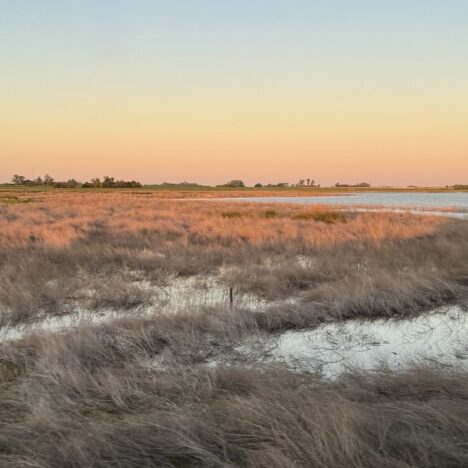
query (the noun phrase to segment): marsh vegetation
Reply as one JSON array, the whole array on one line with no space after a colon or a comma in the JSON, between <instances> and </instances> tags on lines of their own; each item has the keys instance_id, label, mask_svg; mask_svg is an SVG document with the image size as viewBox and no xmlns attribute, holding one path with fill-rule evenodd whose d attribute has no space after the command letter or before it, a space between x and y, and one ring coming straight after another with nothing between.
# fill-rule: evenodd
<instances>
[{"instance_id":1,"label":"marsh vegetation","mask_svg":"<svg viewBox=\"0 0 468 468\"><path fill-rule=\"evenodd\" d=\"M0 327L6 337L0 344L0 466L60 467L65 466L213 466L282 467L289 466L356 467L464 466L468 464L468 374L461 349L460 364L410 360L397 369L382 362L370 369L351 369L330 379L317 367L297 369L285 362L235 351L249 340L266 340L352 320L405 319L420 317L437 307L457 304L463 314L468 296L468 221L403 213L337 211L326 206L168 200L154 193L79 193L45 192L29 194L30 203L0 203ZM229 307L229 288L234 289L234 306Z\"/></svg>"}]
</instances>

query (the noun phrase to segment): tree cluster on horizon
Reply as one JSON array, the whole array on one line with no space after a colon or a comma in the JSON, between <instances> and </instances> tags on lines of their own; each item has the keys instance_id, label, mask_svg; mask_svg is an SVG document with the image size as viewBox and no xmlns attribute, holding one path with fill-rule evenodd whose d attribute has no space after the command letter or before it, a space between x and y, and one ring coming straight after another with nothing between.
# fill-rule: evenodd
<instances>
[{"instance_id":1,"label":"tree cluster on horizon","mask_svg":"<svg viewBox=\"0 0 468 468\"><path fill-rule=\"evenodd\" d=\"M246 186L244 182L242 180L234 179L225 184L216 186L219 187L224 187L239 188L243 188Z\"/></svg>"},{"instance_id":2,"label":"tree cluster on horizon","mask_svg":"<svg viewBox=\"0 0 468 468\"><path fill-rule=\"evenodd\" d=\"M316 184L316 182L314 179L308 178L306 179L301 179L294 185L297 187L320 187L320 184Z\"/></svg>"},{"instance_id":3,"label":"tree cluster on horizon","mask_svg":"<svg viewBox=\"0 0 468 468\"><path fill-rule=\"evenodd\" d=\"M144 187L142 183L134 180L128 181L108 176L101 178L93 178L88 181L82 182L72 178L65 181L57 181L50 175L39 176L34 179L28 179L24 176L16 174L11 179L10 184L17 186L34 187L79 188L139 188ZM252 186L254 188L284 188L288 187L293 188L321 188L321 185L317 183L314 179L308 178L306 179L301 179L296 183L283 182L273 183L257 183ZM209 185L201 184L194 182L182 181L184 182L164 182L160 184L146 184L146 186L161 187L170 187L174 188L179 187L210 187ZM371 184L367 182L362 182L354 184L336 182L333 187L338 188L370 188ZM249 187L240 179L233 179L224 184L216 185L216 187L243 188ZM446 185L445 188L456 190L468 190L468 184L456 184L452 185ZM413 185L408 185L408 188L416 188L419 186Z\"/></svg>"},{"instance_id":4,"label":"tree cluster on horizon","mask_svg":"<svg viewBox=\"0 0 468 468\"><path fill-rule=\"evenodd\" d=\"M140 182L134 181L117 180L113 177L105 176L102 180L98 178L94 178L86 182L80 182L73 178L66 181L55 181L54 178L47 174L43 177L38 177L34 180L30 180L23 176L16 174L12 177L11 183L14 185L23 186L31 186L63 188L139 188L143 186Z\"/></svg>"},{"instance_id":5,"label":"tree cluster on horizon","mask_svg":"<svg viewBox=\"0 0 468 468\"><path fill-rule=\"evenodd\" d=\"M370 188L371 186L371 184L366 182L363 182L355 184L347 184L339 183L339 182L335 184L335 187L340 188L348 188L352 187L361 188Z\"/></svg>"}]
</instances>

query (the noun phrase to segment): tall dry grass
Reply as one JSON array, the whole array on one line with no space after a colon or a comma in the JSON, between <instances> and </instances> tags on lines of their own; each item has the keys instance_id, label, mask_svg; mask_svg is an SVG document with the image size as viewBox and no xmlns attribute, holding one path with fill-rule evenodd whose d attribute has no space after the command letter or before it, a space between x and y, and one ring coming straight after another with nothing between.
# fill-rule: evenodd
<instances>
[{"instance_id":1,"label":"tall dry grass","mask_svg":"<svg viewBox=\"0 0 468 468\"><path fill-rule=\"evenodd\" d=\"M202 244L204 240L211 243L228 242L235 245L246 241L256 244L275 241L279 238L283 242L300 238L314 246L319 247L357 239L378 241L393 238L404 238L427 234L441 222L440 218L428 217L423 220L407 215L391 217L387 214L375 213L366 218L365 214L347 218L347 226L326 226L341 220L341 216L321 206L302 207L283 204L278 210L277 205L233 204L228 202L178 201L162 200L150 194L104 193L77 193L40 194L35 196L32 203L10 206L0 204L0 247L21 247L34 245L60 248L90 237L99 237L110 231L126 236L139 236L138 243L142 244L146 237L165 234L161 240L169 241L184 237L185 242L197 240ZM309 230L311 224L303 221L327 221L330 216L330 223L324 222L315 225ZM229 218L229 213L237 214L235 222Z\"/></svg>"},{"instance_id":2,"label":"tall dry grass","mask_svg":"<svg viewBox=\"0 0 468 468\"><path fill-rule=\"evenodd\" d=\"M468 278L468 230L465 222L436 217L389 213L344 213L317 206L265 205L179 200L163 200L149 193L34 193L30 203L0 206L0 325L34 321L48 315L68 314L78 304L92 309L108 307L125 310L148 304L148 294L135 283L133 274L154 284L164 285L170 275L182 276L216 274L238 293L253 293L269 302L294 297L298 302L291 314L304 317L299 323L313 322L317 316L326 313L338 317L404 314L464 297ZM89 299L89 291L94 291L94 297Z\"/></svg>"},{"instance_id":3,"label":"tall dry grass","mask_svg":"<svg viewBox=\"0 0 468 468\"><path fill-rule=\"evenodd\" d=\"M31 202L0 205L0 325L22 324L73 312L78 307L97 311L103 308L132 311L151 302L147 285L165 285L174 276L216 274L236 292L251 292L264 299L267 305L257 310L221 307L151 317L131 316L99 325L83 325L58 333L31 334L20 340L0 343L0 466L11 467L277 467L464 467L468 465L468 371L419 363L397 372L383 367L375 372L354 372L331 382L313 374L300 374L250 361L233 366L206 367L207 361L231 354L244 336L293 328L312 327L324 320L415 314L439 304L466 300L468 283L468 230L465 221L387 213L342 213L322 207L161 200L150 193L51 193L29 194Z\"/></svg>"},{"instance_id":4,"label":"tall dry grass","mask_svg":"<svg viewBox=\"0 0 468 468\"><path fill-rule=\"evenodd\" d=\"M383 368L372 373L355 372L332 382L323 380L319 375L293 373L283 368L238 366L210 369L199 365L199 351L207 353L206 343L212 348L230 333L212 318L196 320L189 316L164 318L151 322L125 321L98 327L85 327L60 335L36 336L0 347L0 465L7 467L44 466L105 467L161 466L168 467L286 467L369 467L381 466L464 467L468 462L468 374L466 369L452 369L435 365L418 365L396 372Z\"/></svg>"}]
</instances>

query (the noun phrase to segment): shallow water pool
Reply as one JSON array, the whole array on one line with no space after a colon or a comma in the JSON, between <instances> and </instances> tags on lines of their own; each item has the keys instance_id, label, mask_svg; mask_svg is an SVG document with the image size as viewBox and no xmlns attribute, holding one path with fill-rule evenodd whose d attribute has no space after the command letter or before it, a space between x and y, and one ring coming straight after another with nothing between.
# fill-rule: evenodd
<instances>
[{"instance_id":1,"label":"shallow water pool","mask_svg":"<svg viewBox=\"0 0 468 468\"><path fill-rule=\"evenodd\" d=\"M384 363L394 368L403 367L413 361L433 361L442 365L451 366L459 365L468 359L468 313L458 306L437 309L412 319L402 320L379 320L369 321L353 320L342 323L332 323L324 324L312 330L287 332L277 336L265 338L260 342L246 344L238 348L239 353L262 355L265 362L281 362L294 369L304 371L320 371L327 376L337 375L354 366L364 369L373 369Z\"/></svg>"}]
</instances>

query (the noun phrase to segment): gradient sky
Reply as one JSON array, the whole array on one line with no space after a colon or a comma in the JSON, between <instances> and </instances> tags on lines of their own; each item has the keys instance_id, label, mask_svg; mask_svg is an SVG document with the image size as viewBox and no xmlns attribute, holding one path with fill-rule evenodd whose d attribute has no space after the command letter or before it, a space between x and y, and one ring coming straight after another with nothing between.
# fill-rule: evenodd
<instances>
[{"instance_id":1,"label":"gradient sky","mask_svg":"<svg viewBox=\"0 0 468 468\"><path fill-rule=\"evenodd\" d=\"M401 185L441 185L468 182L468 0L452 0L262 0L0 0L0 181L8 181L15 172L30 177L48 172L59 179L74 177L81 179L106 175L151 182L187 180L213 184L240 177L248 183L290 181L310 177L327 186L338 181Z\"/></svg>"}]
</instances>

